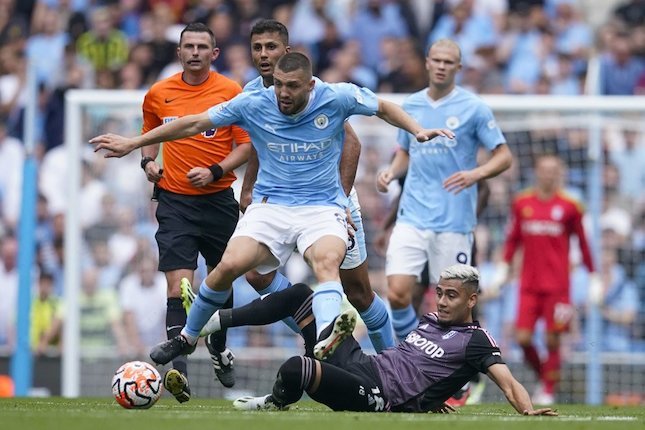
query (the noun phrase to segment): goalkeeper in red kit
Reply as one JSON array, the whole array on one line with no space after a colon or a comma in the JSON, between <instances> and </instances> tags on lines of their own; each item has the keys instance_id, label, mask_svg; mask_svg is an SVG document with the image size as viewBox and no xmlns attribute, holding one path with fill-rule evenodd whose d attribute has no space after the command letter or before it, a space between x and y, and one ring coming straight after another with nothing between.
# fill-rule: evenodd
<instances>
[{"instance_id":1,"label":"goalkeeper in red kit","mask_svg":"<svg viewBox=\"0 0 645 430\"><path fill-rule=\"evenodd\" d=\"M505 244L503 259L492 288L498 288L508 281L510 264L518 247L523 249L519 287L519 303L516 324L516 340L522 349L527 363L536 372L540 383L532 401L537 404L552 404L561 366L560 349L560 335L567 330L574 311L570 303L569 258L570 239L573 234L578 237L583 263L590 272L594 272L592 258L582 224L583 210L581 204L563 191L561 187L564 168L562 160L553 154L537 156L534 168L535 186L517 195L513 203L511 225ZM532 341L535 325L540 318L544 320L546 331L546 345L548 353L545 361L542 361ZM591 297L598 294L600 287L598 277L592 273Z\"/></svg>"}]
</instances>

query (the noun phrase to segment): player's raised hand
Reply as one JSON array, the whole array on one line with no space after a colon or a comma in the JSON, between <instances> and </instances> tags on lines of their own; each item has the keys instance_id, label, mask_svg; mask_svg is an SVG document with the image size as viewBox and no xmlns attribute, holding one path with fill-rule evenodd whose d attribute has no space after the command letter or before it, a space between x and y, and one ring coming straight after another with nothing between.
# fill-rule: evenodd
<instances>
[{"instance_id":1,"label":"player's raised hand","mask_svg":"<svg viewBox=\"0 0 645 430\"><path fill-rule=\"evenodd\" d=\"M393 180L393 173L389 170L384 170L377 174L376 186L378 191L384 193L388 192L388 187L389 183Z\"/></svg>"},{"instance_id":2,"label":"player's raised hand","mask_svg":"<svg viewBox=\"0 0 645 430\"><path fill-rule=\"evenodd\" d=\"M456 136L451 130L447 129L423 129L416 133L416 139L420 142L424 142L432 139L438 136L443 136L452 139Z\"/></svg>"},{"instance_id":3,"label":"player's raised hand","mask_svg":"<svg viewBox=\"0 0 645 430\"><path fill-rule=\"evenodd\" d=\"M120 158L128 154L133 150L136 149L136 144L133 139L114 134L109 133L92 138L89 142L95 146L94 151L96 152L102 149L106 150L104 157L107 158L114 158L112 157Z\"/></svg>"},{"instance_id":4,"label":"player's raised hand","mask_svg":"<svg viewBox=\"0 0 645 430\"><path fill-rule=\"evenodd\" d=\"M536 416L540 415L545 416L558 416L558 412L555 410L551 408L542 408L534 410L528 411L530 410L525 410L522 415L531 416Z\"/></svg>"}]
</instances>

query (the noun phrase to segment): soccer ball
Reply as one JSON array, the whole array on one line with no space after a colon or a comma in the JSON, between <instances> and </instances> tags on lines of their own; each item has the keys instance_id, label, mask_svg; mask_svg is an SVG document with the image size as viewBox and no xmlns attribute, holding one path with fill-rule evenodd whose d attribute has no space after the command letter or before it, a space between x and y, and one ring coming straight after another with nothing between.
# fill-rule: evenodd
<instances>
[{"instance_id":1,"label":"soccer ball","mask_svg":"<svg viewBox=\"0 0 645 430\"><path fill-rule=\"evenodd\" d=\"M162 382L159 372L150 364L142 361L132 361L124 364L117 369L112 379L112 392L117 402L123 407L127 409L146 409L152 407L160 397Z\"/></svg>"}]
</instances>

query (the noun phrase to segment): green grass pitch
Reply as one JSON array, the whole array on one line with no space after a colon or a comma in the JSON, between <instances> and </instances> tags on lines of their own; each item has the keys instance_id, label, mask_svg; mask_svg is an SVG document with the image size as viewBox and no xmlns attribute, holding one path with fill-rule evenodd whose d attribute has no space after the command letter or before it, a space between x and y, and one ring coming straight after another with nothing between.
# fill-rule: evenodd
<instances>
[{"instance_id":1,"label":"green grass pitch","mask_svg":"<svg viewBox=\"0 0 645 430\"><path fill-rule=\"evenodd\" d=\"M403 430L422 429L426 430L449 429L497 430L514 429L530 430L587 429L645 429L645 407L593 407L581 405L557 405L560 417L525 417L515 413L508 404L494 404L462 407L457 413L448 415L428 414L393 414L331 412L325 407L310 401L299 403L287 412L241 412L233 409L229 400L194 399L185 404L179 404L169 398L163 398L150 410L124 410L113 399L82 398L78 399L46 398L18 398L14 399L0 399L0 428L4 430L81 430L123 429L132 430L307 430Z\"/></svg>"}]
</instances>

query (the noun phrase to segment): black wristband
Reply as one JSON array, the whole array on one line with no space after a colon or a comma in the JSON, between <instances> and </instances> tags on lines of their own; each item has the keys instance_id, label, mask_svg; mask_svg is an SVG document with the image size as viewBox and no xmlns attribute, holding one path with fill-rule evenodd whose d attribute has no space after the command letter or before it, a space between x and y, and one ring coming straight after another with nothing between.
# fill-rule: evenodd
<instances>
[{"instance_id":1,"label":"black wristband","mask_svg":"<svg viewBox=\"0 0 645 430\"><path fill-rule=\"evenodd\" d=\"M213 176L213 182L218 181L222 177L224 173L222 167L218 164L216 163L212 165L208 167L208 168L211 172Z\"/></svg>"},{"instance_id":2,"label":"black wristband","mask_svg":"<svg viewBox=\"0 0 645 430\"><path fill-rule=\"evenodd\" d=\"M154 160L152 157L146 156L142 158L140 164L141 168L145 171L145 169L148 163L154 161Z\"/></svg>"}]
</instances>

